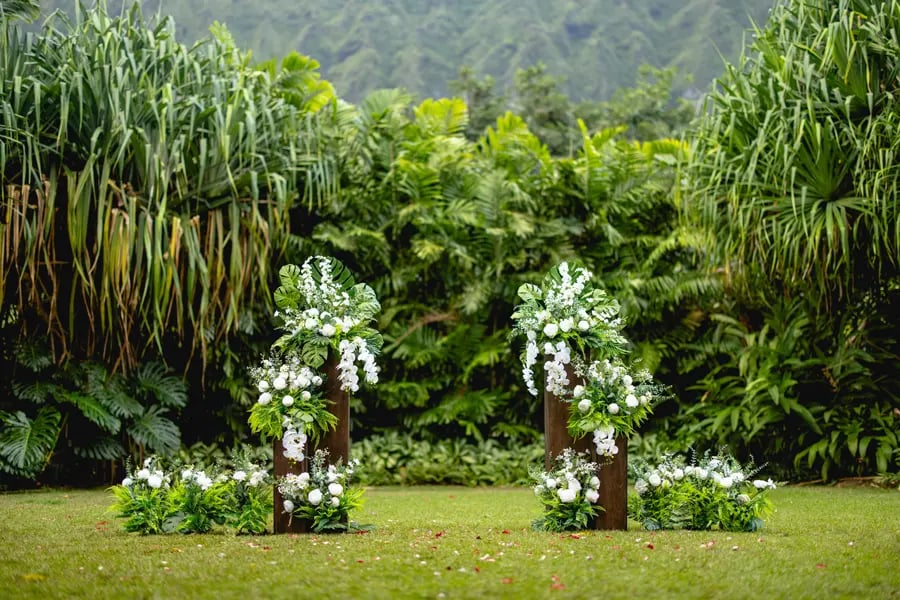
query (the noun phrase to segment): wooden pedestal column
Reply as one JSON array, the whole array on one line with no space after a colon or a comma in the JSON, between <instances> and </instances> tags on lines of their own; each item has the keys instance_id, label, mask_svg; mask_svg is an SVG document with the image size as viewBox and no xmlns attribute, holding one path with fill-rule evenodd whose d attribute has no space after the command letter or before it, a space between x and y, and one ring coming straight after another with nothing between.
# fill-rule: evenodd
<instances>
[{"instance_id":1,"label":"wooden pedestal column","mask_svg":"<svg viewBox=\"0 0 900 600\"><path fill-rule=\"evenodd\" d=\"M603 466L597 474L601 482L598 503L606 509L598 515L593 525L593 529L612 530L625 530L627 526L627 439L622 435L616 441L619 451L611 463ZM545 460L545 469L549 471L552 467L555 459L566 448L570 447L579 452L588 452L592 459L597 460L592 437L589 433L576 442L568 432L568 422L570 403L564 401L546 390L545 384L544 401ZM567 368L567 375L572 387L584 381L577 377L569 364Z\"/></svg>"},{"instance_id":2,"label":"wooden pedestal column","mask_svg":"<svg viewBox=\"0 0 900 600\"><path fill-rule=\"evenodd\" d=\"M325 365L325 396L329 403L328 411L337 417L336 428L322 435L317 444L308 446L305 453L310 457L317 449L327 450L329 454L328 461L335 464L339 457L344 465L349 459L350 438L349 393L341 390L338 375L337 361L330 358ZM309 523L302 519L292 518L283 511L283 499L276 486L274 490L274 533L304 533L308 531ZM298 474L308 470L308 459L298 463L285 458L283 452L282 440L273 441L274 474L276 479L291 473Z\"/></svg>"}]
</instances>

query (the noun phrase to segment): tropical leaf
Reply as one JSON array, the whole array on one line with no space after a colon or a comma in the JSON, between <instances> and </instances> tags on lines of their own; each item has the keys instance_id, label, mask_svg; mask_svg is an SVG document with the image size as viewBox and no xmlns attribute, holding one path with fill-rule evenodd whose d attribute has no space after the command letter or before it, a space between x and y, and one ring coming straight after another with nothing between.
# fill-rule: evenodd
<instances>
[{"instance_id":1,"label":"tropical leaf","mask_svg":"<svg viewBox=\"0 0 900 600\"><path fill-rule=\"evenodd\" d=\"M121 458L125 455L125 451L122 445L117 439L110 437L103 437L93 440L89 446L79 446L74 448L75 454L83 458L95 460L116 460Z\"/></svg>"},{"instance_id":2,"label":"tropical leaf","mask_svg":"<svg viewBox=\"0 0 900 600\"><path fill-rule=\"evenodd\" d=\"M153 406L148 408L127 427L127 432L137 443L153 452L163 455L170 455L176 452L180 446L180 430L172 420L165 415L166 409L160 406Z\"/></svg>"},{"instance_id":3,"label":"tropical leaf","mask_svg":"<svg viewBox=\"0 0 900 600\"><path fill-rule=\"evenodd\" d=\"M70 391L67 390L60 395L60 400L74 405L82 415L90 421L97 425L106 433L115 434L119 432L122 422L96 398L80 392Z\"/></svg>"},{"instance_id":4,"label":"tropical leaf","mask_svg":"<svg viewBox=\"0 0 900 600\"><path fill-rule=\"evenodd\" d=\"M188 402L188 387L182 379L168 373L166 367L160 362L143 362L133 374L133 381L139 396L150 399L165 407L183 408Z\"/></svg>"},{"instance_id":5,"label":"tropical leaf","mask_svg":"<svg viewBox=\"0 0 900 600\"><path fill-rule=\"evenodd\" d=\"M33 421L22 410L11 413L0 412L0 421L3 425L0 438L0 466L13 474L30 477L34 477L43 471L57 442L60 431L61 414L55 409L50 407L42 407Z\"/></svg>"}]
</instances>

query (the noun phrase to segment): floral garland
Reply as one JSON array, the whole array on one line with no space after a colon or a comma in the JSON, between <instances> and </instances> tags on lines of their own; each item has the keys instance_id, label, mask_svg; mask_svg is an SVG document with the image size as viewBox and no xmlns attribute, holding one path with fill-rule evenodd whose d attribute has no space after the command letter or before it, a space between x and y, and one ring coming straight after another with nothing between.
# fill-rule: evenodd
<instances>
[{"instance_id":1,"label":"floral garland","mask_svg":"<svg viewBox=\"0 0 900 600\"><path fill-rule=\"evenodd\" d=\"M743 466L732 456L724 454L711 455L707 453L699 460L687 465L683 457L668 455L656 466L644 465L638 468L635 486L637 497L629 506L632 517L641 522L646 529L677 529L705 530L715 528L727 531L756 531L762 527L764 518L771 510L771 503L766 492L776 487L772 480L752 479L760 470L751 464Z\"/></svg>"},{"instance_id":2,"label":"floral garland","mask_svg":"<svg viewBox=\"0 0 900 600\"><path fill-rule=\"evenodd\" d=\"M347 269L335 258L316 256L308 258L301 266L288 264L279 271L281 286L273 293L277 309L274 316L281 320L282 335L273 345L271 354L251 373L260 395L251 410L249 421L252 431L281 440L285 457L298 462L304 460L305 445L310 438L315 441L325 432L335 427L337 418L328 411L328 402L321 390L325 377L319 370L332 352L339 357L337 378L343 391L355 393L359 390L360 369L367 384L377 384L379 369L375 361L383 342L381 335L369 325L381 308L373 289L364 283L357 284Z\"/></svg>"},{"instance_id":3,"label":"floral garland","mask_svg":"<svg viewBox=\"0 0 900 600\"><path fill-rule=\"evenodd\" d=\"M347 465L335 464L326 464L327 452L317 449L309 464L309 470L298 474L289 474L278 480L277 486L284 499L283 503L284 511L294 517L302 518L309 521L313 532L347 529L351 527L348 518L348 513L360 507L362 503L362 490L350 487L352 476L359 463L352 459Z\"/></svg>"},{"instance_id":4,"label":"floral garland","mask_svg":"<svg viewBox=\"0 0 900 600\"><path fill-rule=\"evenodd\" d=\"M538 395L534 369L542 350L546 359L543 365L546 391L571 404L568 428L575 439L593 433L596 452L601 457L610 458L619 452L614 439L619 435L630 435L639 424L645 420L662 390L661 386L653 384L649 372L629 373L619 357L626 352L627 341L621 332L623 326L618 303L592 284L592 273L581 265L562 262L545 276L541 286L523 284L517 292L523 302L517 306L512 316L514 322L513 335L524 335L527 343L521 356L523 377L530 394ZM586 382L575 386L569 379L569 367ZM588 351L595 356L604 358L588 363Z\"/></svg>"},{"instance_id":5,"label":"floral garland","mask_svg":"<svg viewBox=\"0 0 900 600\"><path fill-rule=\"evenodd\" d=\"M597 476L598 464L587 460L583 455L568 447L555 459L553 471L532 474L535 483L534 492L544 506L544 513L532 523L535 530L557 532L585 529L603 508L598 505L600 480Z\"/></svg>"}]
</instances>

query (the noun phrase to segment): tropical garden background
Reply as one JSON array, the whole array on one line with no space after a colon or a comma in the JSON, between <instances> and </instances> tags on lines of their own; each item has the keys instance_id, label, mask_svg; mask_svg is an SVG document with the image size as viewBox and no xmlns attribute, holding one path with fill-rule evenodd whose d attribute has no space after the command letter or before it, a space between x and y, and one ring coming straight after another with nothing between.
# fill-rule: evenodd
<instances>
[{"instance_id":1,"label":"tropical garden background","mask_svg":"<svg viewBox=\"0 0 900 600\"><path fill-rule=\"evenodd\" d=\"M546 65L519 68L501 94L490 77L464 67L447 86L454 96L418 100L402 89L374 90L352 103L321 76L316 59L293 51L260 63L218 22L196 43L184 43L173 19L143 15L139 5L115 11L102 2L27 28L40 9L38 1L0 0L0 371L0 486L111 481L125 457L155 453L214 458L251 439L245 416L255 396L248 372L275 337L272 294L280 266L317 254L335 256L376 291L383 308L377 328L384 334L380 385L354 397L352 435L371 482L446 482L485 484L517 481L540 454L540 407L519 378L517 345L509 339L518 286L537 281L559 260L581 260L622 307L631 354L672 390L631 444L643 456L726 445L738 456L768 462L767 471L787 480L900 472L900 331L894 316L900 303L900 162L900 1L779 2L697 104L675 92L679 75L671 68L643 67L632 84L598 101L573 101Z\"/></svg>"}]
</instances>

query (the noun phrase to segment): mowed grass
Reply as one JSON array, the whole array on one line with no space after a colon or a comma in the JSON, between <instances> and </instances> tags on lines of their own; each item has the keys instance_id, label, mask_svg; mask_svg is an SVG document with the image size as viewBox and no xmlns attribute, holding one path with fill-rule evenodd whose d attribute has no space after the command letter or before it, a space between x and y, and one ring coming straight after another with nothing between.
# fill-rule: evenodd
<instances>
[{"instance_id":1,"label":"mowed grass","mask_svg":"<svg viewBox=\"0 0 900 600\"><path fill-rule=\"evenodd\" d=\"M771 494L777 510L762 532L750 534L711 532L646 532L632 523L628 532L587 532L565 535L532 532L529 525L540 509L530 490L517 488L485 489L436 487L432 488L375 488L367 491L366 507L355 519L376 526L372 533L343 535L294 535L239 537L222 532L207 535L143 537L125 533L107 507L112 501L110 492L53 490L0 495L0 598L328 598L656 598L900 598L900 492L874 489L784 488Z\"/></svg>"}]
</instances>

